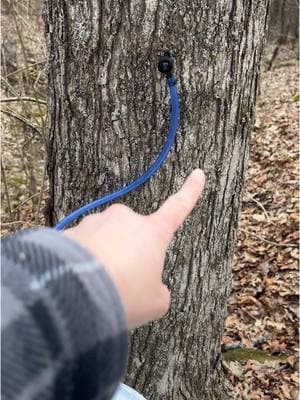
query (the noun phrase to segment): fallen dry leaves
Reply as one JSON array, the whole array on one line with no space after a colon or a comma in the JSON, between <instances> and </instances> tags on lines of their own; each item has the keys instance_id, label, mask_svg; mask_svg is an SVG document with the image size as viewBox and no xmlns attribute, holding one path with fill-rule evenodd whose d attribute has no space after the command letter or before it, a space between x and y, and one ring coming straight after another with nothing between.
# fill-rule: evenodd
<instances>
[{"instance_id":1,"label":"fallen dry leaves","mask_svg":"<svg viewBox=\"0 0 300 400\"><path fill-rule=\"evenodd\" d=\"M240 346L265 350L270 355L288 355L285 360L259 362L252 360L226 363L227 375L234 386L239 399L248 400L284 400L297 400L299 395L298 330L299 302L298 267L299 259L299 205L298 122L299 102L295 102L295 96L298 91L298 68L296 59L292 62L285 63L290 54L286 48L273 70L263 73L258 103L256 123L252 135L251 150L233 267L233 279L232 294L229 301L222 348L224 350Z\"/></svg>"}]
</instances>

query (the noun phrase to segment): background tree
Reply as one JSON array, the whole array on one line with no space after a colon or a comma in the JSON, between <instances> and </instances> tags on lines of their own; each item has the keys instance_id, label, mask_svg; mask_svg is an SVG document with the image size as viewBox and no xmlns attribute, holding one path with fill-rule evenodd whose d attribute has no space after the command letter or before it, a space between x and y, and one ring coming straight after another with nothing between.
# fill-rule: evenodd
<instances>
[{"instance_id":1,"label":"background tree","mask_svg":"<svg viewBox=\"0 0 300 400\"><path fill-rule=\"evenodd\" d=\"M246 0L240 3L233 0L172 1L142 0L131 2L104 0L76 1L46 0L44 14L49 54L49 101L50 129L48 141L48 169L50 188L47 216L50 225L75 208L88 201L118 188L142 173L157 154L164 140L168 124L168 107L165 82L157 70L157 59L163 49L170 49L176 59L176 68L181 98L181 122L175 147L167 162L156 176L145 187L121 200L138 212L147 213L152 211L181 184L185 176L195 167L201 166L207 174L207 186L202 202L176 237L170 249L165 278L172 291L173 302L168 316L158 323L154 323L134 333L132 337L127 382L142 392L148 399L227 399L220 361L220 341L226 309L226 302L230 289L230 266L245 171L251 125L253 120L259 67L267 18L267 0Z\"/></svg>"},{"instance_id":2,"label":"background tree","mask_svg":"<svg viewBox=\"0 0 300 400\"><path fill-rule=\"evenodd\" d=\"M270 60L268 63L268 70L271 70L273 64L281 46L287 43L292 43L293 47L298 43L299 35L299 0L273 0L270 4L270 8L268 30L268 41L275 44Z\"/></svg>"},{"instance_id":3,"label":"background tree","mask_svg":"<svg viewBox=\"0 0 300 400\"><path fill-rule=\"evenodd\" d=\"M277 40L281 44L282 44L290 40L296 42L299 37L299 0L273 0L270 4L269 23L268 36L269 40Z\"/></svg>"}]
</instances>

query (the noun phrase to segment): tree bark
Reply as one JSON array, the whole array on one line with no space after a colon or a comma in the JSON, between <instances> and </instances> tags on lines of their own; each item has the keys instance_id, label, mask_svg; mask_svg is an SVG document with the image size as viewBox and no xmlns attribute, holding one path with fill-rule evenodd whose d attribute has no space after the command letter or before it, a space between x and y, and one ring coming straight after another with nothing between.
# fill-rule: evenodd
<instances>
[{"instance_id":1,"label":"tree bark","mask_svg":"<svg viewBox=\"0 0 300 400\"><path fill-rule=\"evenodd\" d=\"M134 2L106 0L73 1L45 0L44 16L49 53L49 104L50 126L48 145L48 169L50 189L47 217L50 225L84 203L115 190L139 175L149 166L161 148L167 132L169 112L165 80L157 70L158 55L167 48L174 55L181 100L181 121L176 143L167 161L156 176L141 189L120 200L138 212L147 214L155 210L171 194L178 189L189 172L196 167L204 169L207 179L206 189L202 201L177 235L170 248L165 271L165 280L172 292L171 310L164 319L138 330L132 335L127 377L127 382L138 390L148 399L233 399L225 390L221 370L220 343L226 311L226 301L230 291L231 263L247 157L251 125L253 120L259 67L267 18L267 0L225 0L177 1L139 0Z\"/></svg>"}]
</instances>

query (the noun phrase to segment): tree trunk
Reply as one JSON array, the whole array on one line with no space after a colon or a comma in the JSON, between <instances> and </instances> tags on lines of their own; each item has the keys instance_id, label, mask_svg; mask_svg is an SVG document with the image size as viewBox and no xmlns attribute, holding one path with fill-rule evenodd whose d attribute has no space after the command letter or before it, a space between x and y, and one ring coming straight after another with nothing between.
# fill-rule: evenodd
<instances>
[{"instance_id":1,"label":"tree trunk","mask_svg":"<svg viewBox=\"0 0 300 400\"><path fill-rule=\"evenodd\" d=\"M290 41L296 44L299 37L299 0L273 0L270 4L270 6L268 36L268 41L277 41L278 45L281 45L285 43Z\"/></svg>"},{"instance_id":2,"label":"tree trunk","mask_svg":"<svg viewBox=\"0 0 300 400\"><path fill-rule=\"evenodd\" d=\"M49 102L50 130L48 144L48 169L50 189L47 217L50 225L80 205L119 188L145 171L162 146L167 132L169 111L166 84L157 67L158 56L167 48L174 55L181 100L181 121L177 139L172 153L157 175L141 189L120 200L141 213L151 213L181 185L184 179L193 168L200 167L205 171L207 178L206 190L201 203L177 235L170 248L164 277L172 292L172 307L166 318L136 331L132 336L127 378L127 382L138 390L148 399L233 399L225 392L221 371L220 343L226 311L226 301L230 291L231 261L245 171L251 125L253 119L259 66L267 17L267 0L224 0L178 1L138 0L134 2L105 0L74 1L46 0L44 14L49 53Z\"/></svg>"}]
</instances>

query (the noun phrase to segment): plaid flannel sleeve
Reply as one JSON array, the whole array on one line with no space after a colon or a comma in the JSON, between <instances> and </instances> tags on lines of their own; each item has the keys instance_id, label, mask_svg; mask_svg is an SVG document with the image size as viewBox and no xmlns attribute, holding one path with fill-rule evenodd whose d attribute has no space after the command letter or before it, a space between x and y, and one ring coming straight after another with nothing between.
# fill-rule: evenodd
<instances>
[{"instance_id":1,"label":"plaid flannel sleeve","mask_svg":"<svg viewBox=\"0 0 300 400\"><path fill-rule=\"evenodd\" d=\"M3 400L39 400L105 400L111 398L121 379L126 365L127 355L127 326L122 305L115 287L102 266L86 251L74 242L51 229L42 229L23 232L3 239L1 245L1 290L1 334L2 338L1 355L1 392Z\"/></svg>"}]
</instances>

